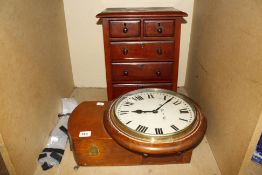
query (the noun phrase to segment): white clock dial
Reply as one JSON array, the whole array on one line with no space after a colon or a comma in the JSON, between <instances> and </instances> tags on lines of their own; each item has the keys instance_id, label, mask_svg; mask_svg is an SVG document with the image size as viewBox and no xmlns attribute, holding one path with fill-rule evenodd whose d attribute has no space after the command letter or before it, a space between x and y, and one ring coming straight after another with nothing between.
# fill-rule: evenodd
<instances>
[{"instance_id":1,"label":"white clock dial","mask_svg":"<svg viewBox=\"0 0 262 175\"><path fill-rule=\"evenodd\" d=\"M184 130L190 126L195 120L196 115L194 106L185 98L183 96L176 93L173 94L160 91L144 91L137 93L128 95L123 97L115 106L115 114L120 123L129 129L141 134L149 135L162 136L174 134L178 133Z\"/></svg>"}]
</instances>

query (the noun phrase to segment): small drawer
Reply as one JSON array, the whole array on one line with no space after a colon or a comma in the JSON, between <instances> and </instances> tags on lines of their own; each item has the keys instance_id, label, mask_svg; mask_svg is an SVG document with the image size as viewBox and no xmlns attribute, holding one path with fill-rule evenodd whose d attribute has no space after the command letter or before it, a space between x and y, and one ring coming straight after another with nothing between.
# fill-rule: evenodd
<instances>
[{"instance_id":1,"label":"small drawer","mask_svg":"<svg viewBox=\"0 0 262 175\"><path fill-rule=\"evenodd\" d=\"M116 38L133 37L139 37L140 35L140 20L133 20L131 21L111 21L109 22L110 26L110 37L112 38Z\"/></svg>"},{"instance_id":2,"label":"small drawer","mask_svg":"<svg viewBox=\"0 0 262 175\"><path fill-rule=\"evenodd\" d=\"M144 36L147 37L169 37L174 36L174 27L175 21L173 20L145 20L144 23Z\"/></svg>"},{"instance_id":3,"label":"small drawer","mask_svg":"<svg viewBox=\"0 0 262 175\"><path fill-rule=\"evenodd\" d=\"M148 59L172 60L174 57L174 42L172 41L163 41L161 42L111 42L110 47L110 56L112 60L127 59L141 59L139 60Z\"/></svg>"},{"instance_id":4,"label":"small drawer","mask_svg":"<svg viewBox=\"0 0 262 175\"><path fill-rule=\"evenodd\" d=\"M133 90L144 88L158 88L170 90L173 90L173 84L171 83L143 83L139 84L113 84L112 93L113 91L113 98L115 98L119 97L119 96L124 94Z\"/></svg>"},{"instance_id":5,"label":"small drawer","mask_svg":"<svg viewBox=\"0 0 262 175\"><path fill-rule=\"evenodd\" d=\"M173 69L173 62L141 62L137 63L112 63L112 79L113 83L124 82L128 82L132 81L135 82L139 82L143 81L152 82L156 81L163 82L172 81Z\"/></svg>"}]
</instances>

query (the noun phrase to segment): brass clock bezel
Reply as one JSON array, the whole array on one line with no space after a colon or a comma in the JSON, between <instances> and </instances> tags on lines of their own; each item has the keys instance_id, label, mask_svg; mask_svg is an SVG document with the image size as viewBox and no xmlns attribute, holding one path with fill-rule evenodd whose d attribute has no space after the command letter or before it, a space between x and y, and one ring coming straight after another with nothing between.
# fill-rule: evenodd
<instances>
[{"instance_id":1,"label":"brass clock bezel","mask_svg":"<svg viewBox=\"0 0 262 175\"><path fill-rule=\"evenodd\" d=\"M151 136L138 134L133 132L125 126L121 125L119 121L116 119L115 110L116 103L123 99L128 95L143 91L147 92L150 90L166 92L170 92L169 90L165 90L156 88L145 88L147 89L142 89L130 92L118 98L111 102L111 103L105 112L104 119L104 126L108 133L117 143L130 150L133 151L145 154L160 155L172 154L181 152L192 149L200 143L204 136L207 127L207 123L205 118L202 113L199 106L195 102L189 98L183 96L183 100L185 100L194 106L196 115L195 120L191 126L180 132L173 135L160 136ZM175 92L173 92L177 95L181 95Z\"/></svg>"},{"instance_id":2,"label":"brass clock bezel","mask_svg":"<svg viewBox=\"0 0 262 175\"><path fill-rule=\"evenodd\" d=\"M155 88L144 88L146 89L141 89L133 91L132 91L121 96L117 99L115 100L111 106L112 107L111 114L111 118L112 122L116 127L119 130L130 136L147 142L154 143L168 143L173 142L183 136L189 133L196 127L197 116L195 106L193 102L187 97L179 93L173 91ZM167 134L163 135L159 135L142 133L136 131L128 127L121 122L118 118L116 113L116 109L118 105L121 101L125 99L129 96L134 95L139 93L143 93L144 92L151 92L164 93L172 95L177 97L183 100L187 103L189 104L192 109L194 115L194 119L190 125L177 132Z\"/></svg>"}]
</instances>

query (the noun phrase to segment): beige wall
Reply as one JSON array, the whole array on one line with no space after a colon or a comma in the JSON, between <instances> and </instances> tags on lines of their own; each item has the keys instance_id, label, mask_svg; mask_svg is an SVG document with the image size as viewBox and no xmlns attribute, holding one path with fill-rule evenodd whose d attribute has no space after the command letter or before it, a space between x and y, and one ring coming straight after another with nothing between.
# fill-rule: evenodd
<instances>
[{"instance_id":1,"label":"beige wall","mask_svg":"<svg viewBox=\"0 0 262 175\"><path fill-rule=\"evenodd\" d=\"M262 108L262 24L262 0L244 0L240 1L236 0L218 1L199 0L195 1L194 12L187 77L186 87L192 97L200 103L208 120L208 124L207 137L222 174L225 175L237 175L239 170L255 128Z\"/></svg>"},{"instance_id":2,"label":"beige wall","mask_svg":"<svg viewBox=\"0 0 262 175\"><path fill-rule=\"evenodd\" d=\"M48 135L56 120L60 107L60 98L69 96L73 88L73 84L68 45L66 33L63 5L62 0L29 1L31 0L10 0L6 1L0 1L0 93L0 130L8 152L18 175L32 175L36 167L38 155L46 143Z\"/></svg>"},{"instance_id":3,"label":"beige wall","mask_svg":"<svg viewBox=\"0 0 262 175\"><path fill-rule=\"evenodd\" d=\"M102 31L102 26L96 24L98 20L95 16L107 7L133 7L170 6L186 12L190 15L184 19L188 22L182 25L180 56L180 60L178 84L180 86L184 85L187 63L190 33L191 31L191 24L193 8L193 0L131 0L109 0L87 1L64 0L68 37L74 80L75 85L78 87L106 87L105 70Z\"/></svg>"}]
</instances>

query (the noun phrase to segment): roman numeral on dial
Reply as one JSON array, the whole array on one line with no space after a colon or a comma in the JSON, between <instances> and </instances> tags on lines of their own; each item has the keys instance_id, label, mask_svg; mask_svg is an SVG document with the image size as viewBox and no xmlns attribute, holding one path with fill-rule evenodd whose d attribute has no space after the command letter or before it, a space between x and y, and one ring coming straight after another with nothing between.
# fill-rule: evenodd
<instances>
[{"instance_id":1,"label":"roman numeral on dial","mask_svg":"<svg viewBox=\"0 0 262 175\"><path fill-rule=\"evenodd\" d=\"M169 126L176 131L180 130L178 129L180 128L178 128L174 125Z\"/></svg>"},{"instance_id":2,"label":"roman numeral on dial","mask_svg":"<svg viewBox=\"0 0 262 175\"><path fill-rule=\"evenodd\" d=\"M148 99L153 98L155 97L151 94L148 94Z\"/></svg>"},{"instance_id":3,"label":"roman numeral on dial","mask_svg":"<svg viewBox=\"0 0 262 175\"><path fill-rule=\"evenodd\" d=\"M128 121L126 124L126 125L132 122L133 121Z\"/></svg>"},{"instance_id":4,"label":"roman numeral on dial","mask_svg":"<svg viewBox=\"0 0 262 175\"><path fill-rule=\"evenodd\" d=\"M140 125L136 128L136 132L137 131L144 133L147 131L148 127Z\"/></svg>"},{"instance_id":5,"label":"roman numeral on dial","mask_svg":"<svg viewBox=\"0 0 262 175\"><path fill-rule=\"evenodd\" d=\"M177 101L179 100L176 101L172 104L177 105L181 104L181 101Z\"/></svg>"},{"instance_id":6,"label":"roman numeral on dial","mask_svg":"<svg viewBox=\"0 0 262 175\"><path fill-rule=\"evenodd\" d=\"M162 128L155 128L155 133L158 134L163 134L163 132Z\"/></svg>"},{"instance_id":7,"label":"roman numeral on dial","mask_svg":"<svg viewBox=\"0 0 262 175\"><path fill-rule=\"evenodd\" d=\"M119 111L119 115L129 114L128 113L130 112L128 111Z\"/></svg>"},{"instance_id":8,"label":"roman numeral on dial","mask_svg":"<svg viewBox=\"0 0 262 175\"><path fill-rule=\"evenodd\" d=\"M138 100L141 101L139 100L143 100L145 99L141 96L139 95L131 98L136 101Z\"/></svg>"},{"instance_id":9,"label":"roman numeral on dial","mask_svg":"<svg viewBox=\"0 0 262 175\"><path fill-rule=\"evenodd\" d=\"M188 120L181 118L178 119L184 121L188 122Z\"/></svg>"},{"instance_id":10,"label":"roman numeral on dial","mask_svg":"<svg viewBox=\"0 0 262 175\"><path fill-rule=\"evenodd\" d=\"M189 113L189 110L185 108L183 109L178 110L181 112L179 113Z\"/></svg>"},{"instance_id":11,"label":"roman numeral on dial","mask_svg":"<svg viewBox=\"0 0 262 175\"><path fill-rule=\"evenodd\" d=\"M135 103L129 102L128 101L124 103L123 106L130 106L134 104Z\"/></svg>"}]
</instances>

